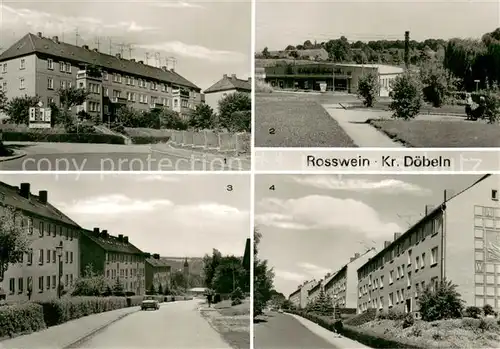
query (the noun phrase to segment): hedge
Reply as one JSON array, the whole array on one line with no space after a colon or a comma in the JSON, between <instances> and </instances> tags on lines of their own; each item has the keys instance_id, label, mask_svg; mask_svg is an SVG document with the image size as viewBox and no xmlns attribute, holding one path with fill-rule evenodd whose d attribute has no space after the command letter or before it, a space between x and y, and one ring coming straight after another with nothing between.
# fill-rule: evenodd
<instances>
[{"instance_id":1,"label":"hedge","mask_svg":"<svg viewBox=\"0 0 500 349\"><path fill-rule=\"evenodd\" d=\"M371 308L367 310L367 311L357 315L345 321L345 324L351 326L360 326L364 324L365 323L375 320L377 316L377 310L372 308Z\"/></svg>"},{"instance_id":2,"label":"hedge","mask_svg":"<svg viewBox=\"0 0 500 349\"><path fill-rule=\"evenodd\" d=\"M41 305L29 302L26 303L0 307L0 339L7 336L11 337L15 334L29 333L41 330L46 327L43 314L43 309Z\"/></svg>"},{"instance_id":3,"label":"hedge","mask_svg":"<svg viewBox=\"0 0 500 349\"><path fill-rule=\"evenodd\" d=\"M131 139L133 144L149 144L166 143L170 140L170 136L131 136L130 139Z\"/></svg>"},{"instance_id":4,"label":"hedge","mask_svg":"<svg viewBox=\"0 0 500 349\"><path fill-rule=\"evenodd\" d=\"M37 303L43 307L43 313L45 324L48 326L52 326L60 324L89 315L123 308L127 307L127 297L69 297L67 298L56 299Z\"/></svg>"},{"instance_id":5,"label":"hedge","mask_svg":"<svg viewBox=\"0 0 500 349\"><path fill-rule=\"evenodd\" d=\"M50 133L28 132L3 132L3 141L26 142L46 142L86 143L109 144L125 144L125 140L122 136L94 133L96 134L82 133Z\"/></svg>"}]
</instances>

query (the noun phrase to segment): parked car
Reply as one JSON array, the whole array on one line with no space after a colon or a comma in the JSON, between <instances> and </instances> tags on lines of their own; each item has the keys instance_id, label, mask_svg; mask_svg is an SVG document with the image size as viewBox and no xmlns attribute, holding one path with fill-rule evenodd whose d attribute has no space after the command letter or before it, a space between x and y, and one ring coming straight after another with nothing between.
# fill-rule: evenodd
<instances>
[{"instance_id":1,"label":"parked car","mask_svg":"<svg viewBox=\"0 0 500 349\"><path fill-rule=\"evenodd\" d=\"M145 297L142 302L141 305L141 310L153 309L154 310L159 310L160 306L158 301L152 297Z\"/></svg>"}]
</instances>

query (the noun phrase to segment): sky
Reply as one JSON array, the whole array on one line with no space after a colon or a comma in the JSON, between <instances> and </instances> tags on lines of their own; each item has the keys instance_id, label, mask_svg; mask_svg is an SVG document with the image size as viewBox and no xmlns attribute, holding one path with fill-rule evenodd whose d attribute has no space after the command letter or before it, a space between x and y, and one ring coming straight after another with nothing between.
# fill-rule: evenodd
<instances>
[{"instance_id":1,"label":"sky","mask_svg":"<svg viewBox=\"0 0 500 349\"><path fill-rule=\"evenodd\" d=\"M341 1L333 0L314 1L308 0L257 0L256 9L256 50L260 52L265 46L272 50L282 50L289 44L296 45L308 40L321 42L346 36L349 41L390 40L404 40L404 31L409 30L411 39L422 40L429 38L449 39L455 37L470 37L479 38L485 33L500 27L499 1L495 0L449 0L445 1L425 0L416 1L404 0L362 0Z\"/></svg>"},{"instance_id":2,"label":"sky","mask_svg":"<svg viewBox=\"0 0 500 349\"><path fill-rule=\"evenodd\" d=\"M31 191L36 194L40 190L48 190L48 201L84 228L91 230L95 227L108 230L110 234L115 236L122 234L129 237L129 241L143 251L173 257L203 257L206 253L211 254L213 248L220 250L222 254L243 256L246 240L250 234L250 178L246 175L202 175L194 174L187 176L174 175L126 174L21 174L0 174L0 181L16 186L23 182L31 183ZM233 191L227 191L228 184L233 186Z\"/></svg>"},{"instance_id":3,"label":"sky","mask_svg":"<svg viewBox=\"0 0 500 349\"><path fill-rule=\"evenodd\" d=\"M445 188L457 193L469 186L482 176L475 175L457 175L343 175L257 175L255 181L255 222L257 229L263 234L259 249L259 258L267 259L270 266L274 268L275 276L274 283L276 290L288 296L304 281L314 279L319 280L328 272L335 272L348 262L355 253L362 253L373 246L380 251L385 240L392 240L395 232L404 232L424 215L426 205L436 205L442 202Z\"/></svg>"},{"instance_id":4,"label":"sky","mask_svg":"<svg viewBox=\"0 0 500 349\"><path fill-rule=\"evenodd\" d=\"M103 0L77 1L73 0L57 1L41 1L9 0L0 2L0 47L7 48L29 32L35 34L41 31L45 37L59 36L60 41L75 44L78 29L78 45L87 45L91 48L97 48L97 38L100 42L99 48L102 52L109 53L109 38L112 38L112 54L120 53L120 48L117 44L131 44L133 48L131 55L127 47L123 52L123 57L146 61L146 52L150 52L149 65L156 65L155 52L160 53L162 64L157 66L164 66L167 57L175 57L176 61L175 68L177 72L204 90L222 78L223 74L235 74L245 80L250 74L251 36L251 1L241 0L237 1L221 0L215 1L201 0L190 2L179 0L150 1L144 0Z\"/></svg>"}]
</instances>

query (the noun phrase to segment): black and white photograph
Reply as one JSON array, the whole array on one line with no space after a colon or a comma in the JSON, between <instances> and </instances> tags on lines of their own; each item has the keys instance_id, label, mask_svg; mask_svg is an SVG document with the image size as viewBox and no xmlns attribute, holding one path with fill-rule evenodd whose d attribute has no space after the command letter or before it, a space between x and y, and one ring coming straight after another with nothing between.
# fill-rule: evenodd
<instances>
[{"instance_id":1,"label":"black and white photograph","mask_svg":"<svg viewBox=\"0 0 500 349\"><path fill-rule=\"evenodd\" d=\"M229 174L193 174L189 176L138 174L3 174L0 179L0 349L75 348L95 348L250 349L250 266L251 260L250 179L247 175Z\"/></svg>"},{"instance_id":2,"label":"black and white photograph","mask_svg":"<svg viewBox=\"0 0 500 349\"><path fill-rule=\"evenodd\" d=\"M0 3L0 170L26 171L250 171L251 125L251 51L252 42L251 1L192 1L186 0L140 1L96 0L35 1L13 0Z\"/></svg>"},{"instance_id":3,"label":"black and white photograph","mask_svg":"<svg viewBox=\"0 0 500 349\"><path fill-rule=\"evenodd\" d=\"M500 57L500 4L496 1L415 1L409 0L387 1L274 1L256 0L255 47L255 147L416 148L495 148L500 146L500 98L498 64Z\"/></svg>"},{"instance_id":4,"label":"black and white photograph","mask_svg":"<svg viewBox=\"0 0 500 349\"><path fill-rule=\"evenodd\" d=\"M257 175L255 182L255 202L254 349L301 348L498 348L500 344L499 312L500 308L500 205L499 201L500 179L498 175L400 175Z\"/></svg>"}]
</instances>

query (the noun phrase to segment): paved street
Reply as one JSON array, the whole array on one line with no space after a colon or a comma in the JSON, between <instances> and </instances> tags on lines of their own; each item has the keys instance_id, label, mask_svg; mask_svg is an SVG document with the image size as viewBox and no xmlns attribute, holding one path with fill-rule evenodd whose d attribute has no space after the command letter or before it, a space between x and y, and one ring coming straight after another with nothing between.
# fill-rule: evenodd
<instances>
[{"instance_id":1,"label":"paved street","mask_svg":"<svg viewBox=\"0 0 500 349\"><path fill-rule=\"evenodd\" d=\"M289 315L277 313L270 313L262 318L267 322L261 322L254 325L254 343L255 349L301 349L305 348L310 349L323 349L338 348L319 336L315 334L293 317Z\"/></svg>"},{"instance_id":2,"label":"paved street","mask_svg":"<svg viewBox=\"0 0 500 349\"><path fill-rule=\"evenodd\" d=\"M104 348L133 348L192 349L229 349L230 347L199 313L197 309L201 300L179 302L162 304L159 311L139 311L124 318L113 324L85 342L80 344L79 348L91 348L95 349Z\"/></svg>"},{"instance_id":3,"label":"paved street","mask_svg":"<svg viewBox=\"0 0 500 349\"><path fill-rule=\"evenodd\" d=\"M19 151L25 152L26 156L17 159L0 162L0 170L7 171L125 171L206 171L238 170L240 164L236 161L224 164L224 159L211 156L188 155L189 153L176 154L175 152L161 152L156 150L149 145L124 145L90 144L42 143L14 143L6 142L6 145L13 147Z\"/></svg>"}]
</instances>

